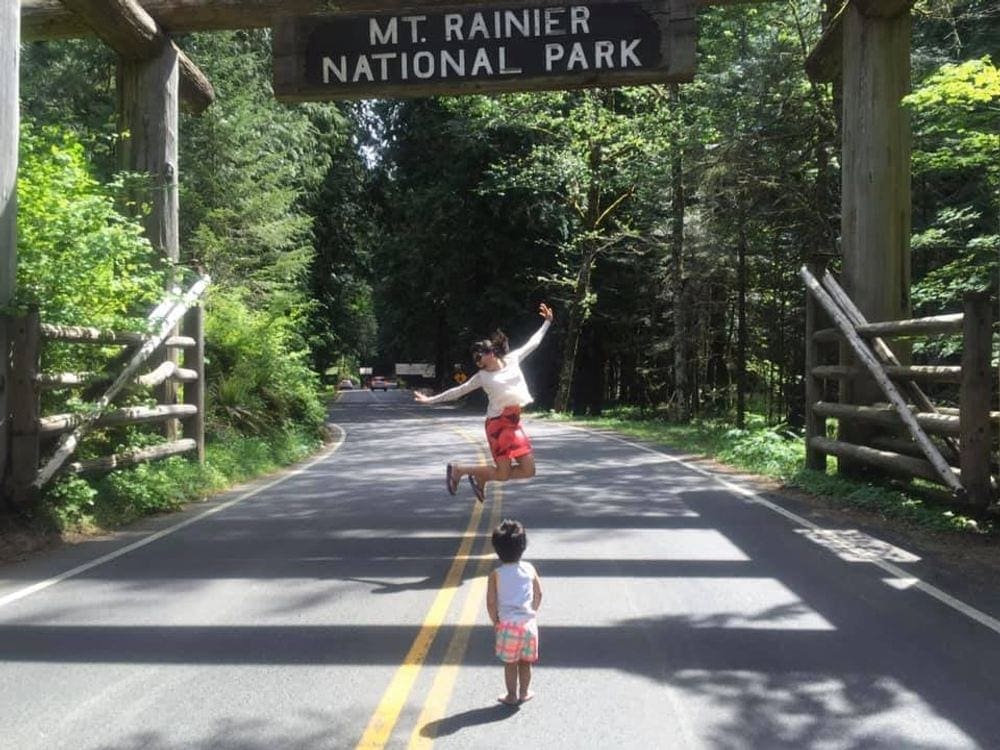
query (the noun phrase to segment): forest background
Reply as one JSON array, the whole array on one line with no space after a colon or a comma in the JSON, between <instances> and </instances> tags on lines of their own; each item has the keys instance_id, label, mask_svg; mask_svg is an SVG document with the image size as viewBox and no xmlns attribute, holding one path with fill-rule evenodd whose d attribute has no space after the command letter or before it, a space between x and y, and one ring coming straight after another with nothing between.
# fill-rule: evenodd
<instances>
[{"instance_id":1,"label":"forest background","mask_svg":"<svg viewBox=\"0 0 1000 750\"><path fill-rule=\"evenodd\" d=\"M210 450L206 468L176 459L94 480L65 479L48 494L46 511L62 526L114 525L305 454L322 438L324 378L354 377L362 364L389 375L395 362L434 362L443 388L456 363L471 372L468 343L502 326L516 344L535 330L537 301L547 300L557 310L551 355L528 363L538 407L580 415L642 416L684 427L726 436L731 454L779 459L777 473L789 475L800 467L804 368L802 262L820 259L837 268L840 218L838 91L807 79L803 65L831 8L812 0L703 9L699 14L698 70L694 83L566 92L287 106L272 99L269 31L188 34L177 42L211 79L218 99L201 117L182 116L180 136L181 266L206 268L213 280L206 331ZM115 55L97 41L80 40L22 45L22 130L19 187L20 304L38 304L46 322L121 328L137 323L160 295L166 270L143 238L127 188L138 177L117 172ZM992 0L920 0L914 7L912 70L913 175L912 296L915 316L960 311L963 292L987 288L997 300L1000 247L1000 10ZM98 431L83 449L93 455L154 440L147 432ZM916 360L949 358L958 342L946 339L913 352ZM56 369L90 369L68 351L54 346L45 356Z\"/></svg>"}]
</instances>

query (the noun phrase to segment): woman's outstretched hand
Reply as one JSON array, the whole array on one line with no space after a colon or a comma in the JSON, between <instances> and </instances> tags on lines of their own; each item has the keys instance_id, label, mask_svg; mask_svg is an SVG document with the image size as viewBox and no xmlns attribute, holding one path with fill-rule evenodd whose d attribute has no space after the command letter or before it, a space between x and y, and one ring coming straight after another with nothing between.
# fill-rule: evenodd
<instances>
[{"instance_id":1,"label":"woman's outstretched hand","mask_svg":"<svg viewBox=\"0 0 1000 750\"><path fill-rule=\"evenodd\" d=\"M544 319L548 321L553 321L554 315L552 309L544 302L539 305L539 313Z\"/></svg>"},{"instance_id":2,"label":"woman's outstretched hand","mask_svg":"<svg viewBox=\"0 0 1000 750\"><path fill-rule=\"evenodd\" d=\"M418 390L414 390L414 400L420 403L425 403L430 399L427 395Z\"/></svg>"}]
</instances>

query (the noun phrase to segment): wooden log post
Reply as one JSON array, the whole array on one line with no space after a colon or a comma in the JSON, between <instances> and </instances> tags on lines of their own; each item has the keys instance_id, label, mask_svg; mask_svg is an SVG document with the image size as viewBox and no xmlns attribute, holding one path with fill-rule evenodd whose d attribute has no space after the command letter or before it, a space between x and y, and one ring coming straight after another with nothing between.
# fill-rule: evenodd
<instances>
[{"instance_id":1,"label":"wooden log post","mask_svg":"<svg viewBox=\"0 0 1000 750\"><path fill-rule=\"evenodd\" d=\"M185 350L184 359L185 368L197 372L197 381L186 383L183 387L185 404L196 407L196 413L184 422L184 437L195 439L198 462L204 465L205 457L205 407L204 334L204 304L196 304L185 316L183 328L184 333L195 340L195 346Z\"/></svg>"},{"instance_id":2,"label":"wooden log post","mask_svg":"<svg viewBox=\"0 0 1000 750\"><path fill-rule=\"evenodd\" d=\"M854 325L807 267L803 266L800 270L800 275L823 309L833 320L842 333L858 359L866 368L882 393L886 396L916 443L918 443L927 458L945 484L958 496L964 493L963 487L951 468L941 455L936 445L930 441L899 392L884 373L876 356L855 331Z\"/></svg>"},{"instance_id":3,"label":"wooden log post","mask_svg":"<svg viewBox=\"0 0 1000 750\"><path fill-rule=\"evenodd\" d=\"M72 433L63 435L54 453L39 470L34 484L39 489L52 479L79 444L80 440L115 397L134 376L139 367L145 362L160 348L164 341L177 326L189 307L197 302L209 284L208 277L202 277L182 297L163 311L163 315L158 322L158 329L140 349L132 354L124 368L90 410L79 422Z\"/></svg>"},{"instance_id":4,"label":"wooden log post","mask_svg":"<svg viewBox=\"0 0 1000 750\"><path fill-rule=\"evenodd\" d=\"M845 290L868 321L896 320L910 317L910 263L909 240L911 228L910 169L911 136L908 118L900 103L910 87L910 46L911 22L907 0L852 0L843 13L841 65L843 89L842 196L841 231ZM880 390L872 378L866 377L843 384L841 399L847 403L866 404L878 399ZM842 438L853 443L867 442L870 428L842 425ZM896 344L895 354L904 365L909 361L909 347ZM853 364L854 358L848 347L841 347L841 364ZM847 460L840 462L840 469L848 474L861 472Z\"/></svg>"},{"instance_id":5,"label":"wooden log post","mask_svg":"<svg viewBox=\"0 0 1000 750\"><path fill-rule=\"evenodd\" d=\"M991 342L991 310L988 293L967 293L964 302L964 322L962 364L962 381L960 395L960 463L962 483L969 503L980 508L986 508L993 498L990 469L991 436L990 431L991 383L992 375L990 366Z\"/></svg>"},{"instance_id":6,"label":"wooden log post","mask_svg":"<svg viewBox=\"0 0 1000 750\"><path fill-rule=\"evenodd\" d=\"M153 245L170 264L179 262L178 145L178 106L179 58L177 49L172 45L162 45L158 55L152 59L134 60L119 58L118 87L121 143L120 164L127 171L148 175L149 179L145 188L137 188L136 205L148 204L151 210L144 220L147 236ZM157 400L166 406L177 403L178 388L174 381L167 381L157 390ZM164 435L169 440L175 440L179 431L177 420L170 420L164 424ZM160 360L180 363L177 350L165 350Z\"/></svg>"},{"instance_id":7,"label":"wooden log post","mask_svg":"<svg viewBox=\"0 0 1000 750\"><path fill-rule=\"evenodd\" d=\"M868 321L828 270L824 275L821 283L836 301L855 327L865 325ZM927 396L913 380L902 380L901 385L903 390L920 411L935 413L937 409ZM874 354L885 364L896 369L905 371L907 367L902 365L893 351L882 338L876 336L868 339ZM946 440L949 459L958 455L958 445L954 441Z\"/></svg>"},{"instance_id":8,"label":"wooden log post","mask_svg":"<svg viewBox=\"0 0 1000 750\"><path fill-rule=\"evenodd\" d=\"M34 310L14 320L13 329L13 361L11 384L11 408L10 467L8 493L15 507L26 507L34 500L36 493L33 484L37 474L40 454L39 433L39 402L36 378L40 368L40 320L38 311Z\"/></svg>"},{"instance_id":9,"label":"wooden log post","mask_svg":"<svg viewBox=\"0 0 1000 750\"><path fill-rule=\"evenodd\" d=\"M12 402L10 394L10 338L8 322L3 316L8 315L15 297L17 260L16 225L16 182L18 158L19 116L19 78L20 0L0 0L0 494L2 494L8 472L8 461L11 426L9 406Z\"/></svg>"},{"instance_id":10,"label":"wooden log post","mask_svg":"<svg viewBox=\"0 0 1000 750\"><path fill-rule=\"evenodd\" d=\"M826 438L826 418L814 412L814 405L822 399L822 383L813 373L819 363L818 344L812 336L817 328L818 305L812 294L807 289L805 301L805 347L805 438L806 450L805 465L807 469L826 472L826 455L819 450L811 439L816 437ZM821 268L816 264L810 264L810 269L815 276L821 274Z\"/></svg>"}]
</instances>

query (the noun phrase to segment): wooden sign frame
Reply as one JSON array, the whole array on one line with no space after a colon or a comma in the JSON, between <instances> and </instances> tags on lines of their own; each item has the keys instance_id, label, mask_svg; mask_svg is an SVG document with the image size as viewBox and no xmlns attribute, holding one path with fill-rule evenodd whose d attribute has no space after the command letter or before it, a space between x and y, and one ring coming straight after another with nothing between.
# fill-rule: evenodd
<instances>
[{"instance_id":1,"label":"wooden sign frame","mask_svg":"<svg viewBox=\"0 0 1000 750\"><path fill-rule=\"evenodd\" d=\"M273 31L273 81L275 97L286 102L408 97L562 89L691 81L695 73L696 12L694 0L609 0L569 4L515 2L492 6L426 7L413 11L390 11L287 18L276 22Z\"/></svg>"}]
</instances>

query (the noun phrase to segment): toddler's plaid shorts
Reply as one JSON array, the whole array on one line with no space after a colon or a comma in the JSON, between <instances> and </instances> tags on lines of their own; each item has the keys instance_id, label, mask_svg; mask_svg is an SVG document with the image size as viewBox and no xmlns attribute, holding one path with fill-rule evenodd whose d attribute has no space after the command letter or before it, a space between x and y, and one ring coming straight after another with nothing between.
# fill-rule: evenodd
<instances>
[{"instance_id":1,"label":"toddler's plaid shorts","mask_svg":"<svg viewBox=\"0 0 1000 750\"><path fill-rule=\"evenodd\" d=\"M508 622L501 622L495 625L495 654L502 662L511 663L520 661L533 662L538 661L538 634L537 623L534 619L524 623Z\"/></svg>"}]
</instances>

